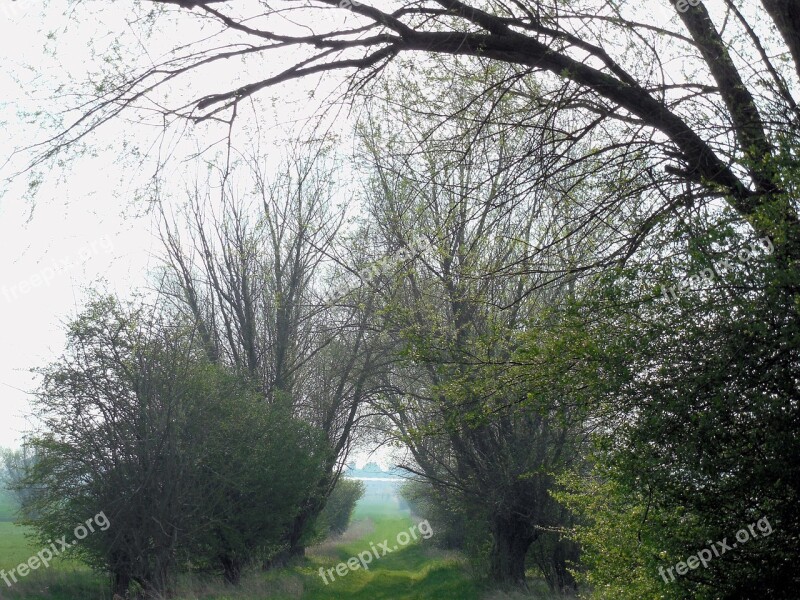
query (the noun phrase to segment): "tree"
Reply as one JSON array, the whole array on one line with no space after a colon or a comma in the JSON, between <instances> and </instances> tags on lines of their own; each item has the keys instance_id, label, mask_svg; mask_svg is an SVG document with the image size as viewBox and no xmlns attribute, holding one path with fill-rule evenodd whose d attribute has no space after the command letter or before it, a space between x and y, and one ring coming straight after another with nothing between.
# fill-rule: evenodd
<instances>
[{"instance_id":1,"label":"tree","mask_svg":"<svg viewBox=\"0 0 800 600\"><path fill-rule=\"evenodd\" d=\"M19 481L19 486L35 490L23 506L27 524L33 526L43 542L69 532L89 516L103 512L111 526L86 538L74 550L91 565L113 573L115 592L124 596L133 582L150 598L170 595L176 572L190 565L221 571L229 582L236 583L243 567L280 548L284 532L296 516L300 503L314 484L319 462L327 460L319 442L306 426L278 410L267 410L251 383L207 361L194 326L181 321L162 305L125 306L110 297L98 297L69 325L67 350L59 360L39 371L44 378L36 400L42 427L26 442L39 458Z\"/></svg>"},{"instance_id":2,"label":"tree","mask_svg":"<svg viewBox=\"0 0 800 600\"><path fill-rule=\"evenodd\" d=\"M37 460L37 458L30 448L24 446L18 450L0 449L0 461L2 464L2 470L0 470L0 489L8 490L13 492L18 505L23 506L27 504L36 490L26 486L22 482L26 472L30 471Z\"/></svg>"},{"instance_id":3,"label":"tree","mask_svg":"<svg viewBox=\"0 0 800 600\"><path fill-rule=\"evenodd\" d=\"M132 581L154 596L169 590L177 556L177 533L192 515L184 509L185 458L174 451L180 444L180 425L172 416L185 410L187 399L180 388L191 374L192 351L183 337L157 325L158 317L148 318L147 308L128 310L111 298L98 298L69 326L67 351L59 361L40 371L44 381L36 399L42 428L28 443L41 458L21 482L38 490L24 508L42 541L59 537L90 516L104 511L115 529L92 535L75 549L89 563L113 573L115 591L124 595Z\"/></svg>"},{"instance_id":4,"label":"tree","mask_svg":"<svg viewBox=\"0 0 800 600\"><path fill-rule=\"evenodd\" d=\"M379 273L383 313L396 357L407 358L385 374L379 404L395 433L415 449L413 470L473 499L500 464L508 475L495 499L527 523L495 523L496 570L518 580L532 529L552 526L549 499L537 495L537 515L523 513L537 487L549 490L563 457L536 451L552 449L561 432L578 433L589 423L597 430L603 464L597 494L611 494L614 506L641 510L645 553L660 534L668 557L677 556L704 536L719 539L771 509L785 536L773 536L679 582L685 595L788 596L795 583L787 567L795 556L797 492L779 450L795 447L797 391L796 319L800 250L797 87L800 74L800 25L790 0L648 3L646 16L635 14L642 3L558 0L515 3L420 0L380 9L363 3L337 12L338 0L314 0L308 8L295 2L172 6L173 15L219 27L218 35L180 49L160 63L129 73L111 72L81 108L83 117L48 142L39 160L50 159L120 112L161 106L161 118L233 125L245 100L283 82L341 70L351 73L351 98L361 93L369 103L381 92L379 75L394 63L416 73L403 81L386 122L414 127L406 113L431 114L439 120L401 152L382 158L377 143L366 154L376 165L371 215L379 230L367 236L374 248L406 252L398 278ZM217 62L275 55L295 51L294 62L248 82L174 100L150 102L157 90ZM700 271L759 238L776 250L765 264L737 268L675 301L659 300L660 286ZM529 332L557 332L563 312L538 309L575 300L584 335L564 336L579 345L562 347ZM559 218L543 222L547 235L537 238L539 219L515 220L502 211L529 196L531 216L553 208ZM506 153L519 138L533 150L502 166L485 141L491 138ZM491 165L475 180L467 173L478 155ZM280 30L285 10L293 10L298 29ZM486 236L489 222L520 244ZM517 440L528 441L528 457L509 454ZM453 94L451 72L459 76L469 94ZM493 419L494 402L515 410ZM654 558L631 552L639 569ZM453 139L428 141L436 128ZM161 23L163 6L151 12L151 22ZM526 477L531 456L537 458L534 477ZM585 364L596 365L602 377L582 371ZM637 580L637 591L659 587ZM342 21L314 19L340 13ZM767 551L781 559L767 565ZM557 358L551 367L537 358Z\"/></svg>"},{"instance_id":5,"label":"tree","mask_svg":"<svg viewBox=\"0 0 800 600\"><path fill-rule=\"evenodd\" d=\"M791 0L766 0L742 9L734 0L698 3L683 10L664 3L641 19L634 4L594 0L588 4L564 0L510 4L499 2L464 3L460 0L418 0L383 10L363 2L341 10L342 21L315 20L335 12L339 0L315 0L307 8L289 0L277 5L256 2L240 10L227 3L197 4L173 9L187 18L215 24L235 45L208 46L218 40L184 44L162 62L133 73L109 73L96 95L84 90L83 117L49 141L40 159L46 160L124 110L136 110L160 85L193 75L209 64L296 49L299 57L292 65L230 89L183 99L162 111L167 118L233 121L241 101L287 81L335 71L353 71L352 90L362 90L385 67L408 52L465 57L466 70L476 74L487 61L509 66L500 88L504 94L528 98L529 106L514 122L524 127L531 117L542 116L552 145L568 163L601 156L604 176L635 179L647 195L646 217L630 243L632 249L675 208L700 205L713 198L724 199L759 236L769 236L778 246L778 260L787 267L800 257L800 238L794 182L783 179L782 163L796 163L798 108L792 92L799 73L800 33ZM293 11L306 30L284 32L279 28L285 10ZM648 157L641 169L627 163L632 151ZM569 153L588 138L595 142L575 158ZM478 91L475 102L493 90L490 86ZM535 77L542 87L532 92L528 84ZM660 68L673 59L683 68ZM145 5L145 11L168 10ZM252 43L235 46L243 38Z\"/></svg>"},{"instance_id":6,"label":"tree","mask_svg":"<svg viewBox=\"0 0 800 600\"><path fill-rule=\"evenodd\" d=\"M532 545L565 524L566 515L549 494L555 474L572 460L583 436L583 411L562 380L533 377L518 366L526 362L520 330L534 329L537 346L547 347L546 337L554 327L546 305L565 301L571 286L551 280L559 266L556 257L533 266L527 248L549 244L559 227L559 210L546 211L550 190L532 187L541 166L520 158L531 145L526 130L489 132L475 140L469 124L485 107L464 114L464 120L442 126L408 110L393 124L378 119L363 125L366 158L374 165L368 207L377 245L404 257L373 282L382 292L381 312L394 341L394 362L377 405L390 424L386 430L409 447L413 459L401 465L435 489L427 497L459 506L459 514L485 525L491 544L486 570L496 582L523 584L527 556ZM564 590L574 585L565 563L575 550L559 540L539 546L553 589ZM495 111L514 110L500 102ZM537 277L527 274L537 267Z\"/></svg>"},{"instance_id":7,"label":"tree","mask_svg":"<svg viewBox=\"0 0 800 600\"><path fill-rule=\"evenodd\" d=\"M341 472L358 429L364 401L372 394L378 357L371 334L369 290L352 289L331 294L326 280L330 269L349 268L349 262L338 258L342 248L334 242L343 220L333 205L334 184L332 171L325 166L323 150L309 156L289 159L274 180L267 176L258 157L248 157L224 176L219 212L205 208L202 197L191 197L186 208L189 233L181 232L175 221L162 220L162 232L169 274L167 278L177 309L195 323L210 361L226 366L254 382L266 405L283 410L308 424L326 440L325 460L319 463L316 484L310 488L286 533L285 552L269 561L275 566L304 551L315 522ZM242 171L252 181L253 194L236 195L230 183Z\"/></svg>"}]
</instances>

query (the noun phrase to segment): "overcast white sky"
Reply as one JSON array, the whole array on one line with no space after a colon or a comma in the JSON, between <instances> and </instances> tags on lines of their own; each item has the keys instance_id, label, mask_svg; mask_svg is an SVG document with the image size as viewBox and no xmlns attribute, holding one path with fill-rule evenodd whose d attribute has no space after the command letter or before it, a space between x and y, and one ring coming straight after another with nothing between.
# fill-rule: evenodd
<instances>
[{"instance_id":1,"label":"overcast white sky","mask_svg":"<svg viewBox=\"0 0 800 600\"><path fill-rule=\"evenodd\" d=\"M32 388L31 367L44 364L62 348L64 339L62 324L67 316L75 313L80 306L86 284L105 277L112 288L124 295L128 290L145 284L144 274L153 262L149 254L157 248L143 219L123 221L120 217L121 207L110 198L107 203L88 197L65 205L54 200L39 206L32 219L27 221L27 208L5 198L0 205L0 371L0 446L15 446L25 426L24 415L30 412L25 391Z\"/></svg>"},{"instance_id":2,"label":"overcast white sky","mask_svg":"<svg viewBox=\"0 0 800 600\"><path fill-rule=\"evenodd\" d=\"M53 186L45 192L31 219L31 205L21 200L18 186L8 190L0 198L0 447L16 446L27 427L25 417L30 411L27 392L34 386L29 369L45 363L63 346L62 322L81 304L82 287L99 277L106 277L115 285L139 285L149 262L148 254L152 245L144 220L122 220L122 205L110 191L113 185L100 168L76 174L68 194L65 186ZM35 60L45 41L39 30L40 14L27 3L3 1L0 11L0 118L5 134L0 142L0 155L5 159L23 134L17 124L17 108L32 108L16 79L23 64L47 64L46 60Z\"/></svg>"},{"instance_id":3,"label":"overcast white sky","mask_svg":"<svg viewBox=\"0 0 800 600\"><path fill-rule=\"evenodd\" d=\"M152 165L132 168L121 141L134 140L143 152L154 152L151 143L158 140L158 130L118 119L101 130L98 136L89 141L98 152L69 164L61 179L51 174L39 194L35 212L22 198L27 180L19 178L10 186L0 187L0 447L18 444L29 408L26 392L33 386L29 368L46 364L63 346L62 322L82 306L84 287L103 277L120 296L147 284L147 272L156 266L160 245L152 233L152 218L139 215L144 203L133 199L134 192L141 189ZM144 41L139 36L140 25L131 22L136 16L129 1L83 0L78 10L92 11L71 21L62 16L69 0L0 0L0 126L5 134L0 140L0 175L7 176L10 169L2 163L15 146L42 138L42 131L19 116L18 111L62 108L48 99L57 82L81 82L111 50L123 70L147 64L174 46L177 30L183 43L209 34L179 10L174 17L158 20L167 25L160 34ZM258 117L239 132L242 143L258 129L264 153L301 126L338 82L328 79L323 87L306 79L259 96ZM194 79L199 90L217 92L227 90L225 82L241 82L241 68L225 64L215 73ZM668 6L665 0L635 4L645 20L664 13ZM186 166L174 168L175 179L166 184L177 198L182 187L188 185ZM195 128L194 134L204 145L220 138L219 133ZM348 118L328 115L343 133L350 129ZM331 18L351 18L346 11L331 11ZM163 93L180 96L185 90L171 88ZM309 91L317 87L315 100L310 100ZM279 64L282 58L274 55L269 58ZM255 63L260 74L265 63Z\"/></svg>"},{"instance_id":4,"label":"overcast white sky","mask_svg":"<svg viewBox=\"0 0 800 600\"><path fill-rule=\"evenodd\" d=\"M17 447L29 423L29 392L36 386L30 368L44 365L61 351L64 343L63 324L82 307L87 286L100 281L122 297L148 284L148 273L159 265L160 243L154 234L154 221L133 198L148 174L133 170L118 156L121 139L128 135L140 141L153 139L153 131L120 121L101 130L95 141L98 152L70 164L63 177L49 175L34 206L22 199L26 183L24 176L0 189L0 447ZM118 38L109 32L132 33L128 2L98 2L87 0L87 4L104 8L101 18L77 23L62 16L65 0L51 0L44 10L39 2L0 0L0 123L5 135L0 140L0 166L13 149L30 140L41 139L41 132L20 118L18 110L54 109L46 93L57 80L80 80L96 59L88 39L99 48L106 47ZM308 101L306 83L282 88L280 100L265 98L266 109L259 108L259 127L266 138L264 152L280 153L268 148L272 140L282 140L319 106ZM175 167L174 195L179 197L182 186L191 185L184 174L192 168L185 165ZM361 465L370 457L362 450L353 457ZM386 465L385 450L370 458ZM147 50L157 56L159 40L153 40ZM174 41L174 35L160 41L166 50ZM8 163L0 173L6 177L11 170ZM347 120L337 119L338 125L347 128ZM57 44L47 35L54 31Z\"/></svg>"}]
</instances>

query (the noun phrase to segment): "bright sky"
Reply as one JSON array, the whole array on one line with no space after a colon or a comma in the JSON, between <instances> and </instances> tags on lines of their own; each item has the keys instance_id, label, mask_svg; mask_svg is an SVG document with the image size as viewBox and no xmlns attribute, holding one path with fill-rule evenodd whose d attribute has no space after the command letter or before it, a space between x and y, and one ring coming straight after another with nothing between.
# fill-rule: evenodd
<instances>
[{"instance_id":1,"label":"bright sky","mask_svg":"<svg viewBox=\"0 0 800 600\"><path fill-rule=\"evenodd\" d=\"M153 152L152 141L158 140L158 131L119 120L106 126L90 141L98 151L69 164L62 177L48 175L34 207L22 197L27 183L25 176L0 189L0 447L17 447L25 430L29 428L29 394L36 382L29 369L50 362L64 347L63 324L82 307L87 287L98 280L122 297L148 284L148 273L159 265L160 242L153 233L154 218L144 213L147 198L133 198L142 189L154 165L132 166L121 143L132 140L144 151ZM44 9L39 2L0 0L0 127L6 134L0 141L0 174L4 180L20 163L2 164L14 148L42 137L41 130L20 118L18 111L61 108L48 99L56 81L82 81L102 57L102 49L126 43L135 50L137 42L129 3L84 0L84 5L103 10L89 19L68 20L62 15L68 0L49 0ZM260 144L269 164L281 153L280 145L318 109L319 102L309 100L308 89L317 83L309 81L282 87L278 97L262 95L257 124L242 117L241 139L252 149L254 130L259 133ZM181 191L193 185L194 163L173 164L164 185L162 201L181 203ZM222 139L217 132L196 128L178 142L169 137L175 155L185 155L211 140ZM145 62L172 47L175 27L168 27L170 34L148 40ZM236 80L228 64L218 74L220 85L212 91L225 91L225 78ZM196 33L191 23L179 26L186 40ZM336 81L329 81L318 89L317 99L324 97L321 90L333 90ZM345 131L349 122L340 115L334 121ZM365 451L353 456L360 465L369 458ZM385 463L384 450L370 459ZM208 85L208 77L199 86Z\"/></svg>"},{"instance_id":2,"label":"bright sky","mask_svg":"<svg viewBox=\"0 0 800 600\"><path fill-rule=\"evenodd\" d=\"M20 197L24 178L0 195L0 446L9 447L19 444L21 432L27 428L25 417L30 411L27 392L35 385L29 369L45 364L62 349L64 341L62 323L80 308L86 284L105 277L110 289L123 294L146 283L144 275L154 263L151 253L158 248L148 229L149 218L123 218L131 210L125 196L118 193L120 173L107 160L77 162L66 182L51 181L45 188L35 208ZM8 135L0 144L0 155L4 160L26 132L19 124L15 110L34 107L36 101L26 96L24 87L14 80L13 75L35 79L42 74L22 68L23 63L40 64L44 73L51 61L40 57L46 38L39 30L42 22L28 3L3 1L0 17L0 56L4 67L0 73L0 118Z\"/></svg>"},{"instance_id":3,"label":"bright sky","mask_svg":"<svg viewBox=\"0 0 800 600\"><path fill-rule=\"evenodd\" d=\"M69 164L62 177L48 177L39 194L36 209L22 198L27 181L23 176L0 190L0 447L18 444L29 408L26 391L34 387L29 368L46 364L63 346L62 322L81 308L85 286L101 278L121 296L147 285L147 273L157 265L161 245L152 233L152 217L142 214L147 198L134 198L134 192L141 191L154 164L135 165L130 159L136 151L123 143L133 141L142 153L158 154L170 151L185 156L192 139L169 136L167 147L154 146L160 131L118 119L104 127L98 136L88 141L97 152ZM151 39L140 40L141 23L132 22L139 16L128 1L84 0L73 10L91 10L91 16L68 20L63 15L69 0L0 0L0 126L6 135L0 141L0 174L4 179L12 169L2 163L16 146L41 138L41 130L20 116L17 111L45 107L54 112L65 105L49 100L57 81L85 85L87 73L97 72L104 56L117 55L122 69L149 64L175 45L175 31L181 31L181 41L193 40L209 34L181 12L158 21L167 25ZM277 156L280 145L312 115L337 82L326 79L324 86L308 79L260 95L256 119L242 122L239 141L248 145L257 131L263 152ZM241 69L221 64L216 71L195 79L196 88L190 93L226 91L226 82L241 82ZM166 195L179 202L182 189L193 184L190 167L185 163L166 172ZM195 139L193 150L222 138L219 130L189 128ZM350 130L347 115L328 115L342 133ZM667 2L643 3L651 14L667 10ZM172 100L187 90L173 87L163 93ZM331 11L329 19L349 19L347 11ZM309 91L316 88L315 100L310 100ZM279 65L283 57L270 56ZM258 74L265 63L256 63ZM331 21L320 26L330 29Z\"/></svg>"},{"instance_id":4,"label":"bright sky","mask_svg":"<svg viewBox=\"0 0 800 600\"><path fill-rule=\"evenodd\" d=\"M128 290L145 284L144 274L154 261L148 254L158 248L149 233L144 219L122 221L120 217L122 207L110 197L108 202L100 202L90 196L66 205L54 199L38 207L33 219L28 220L27 208L5 198L0 205L0 339L0 446L15 446L25 426L24 416L29 410L26 393L33 385L32 375L28 372L31 367L44 364L61 350L64 341L62 323L80 308L84 285L99 278L107 279L111 289L125 294Z\"/></svg>"},{"instance_id":5,"label":"bright sky","mask_svg":"<svg viewBox=\"0 0 800 600\"><path fill-rule=\"evenodd\" d=\"M106 277L114 288L141 285L152 243L143 220L122 220L123 205L113 193L114 183L109 177L111 170L90 169L84 164L70 179L70 185L54 185L47 189L31 218L31 205L20 199L20 185L3 191L0 201L0 447L16 446L26 426L25 416L30 411L27 392L34 386L30 368L44 364L60 350L64 341L61 323L80 306L83 285L100 277ZM20 70L23 63L47 65L48 61L34 56L41 53L45 38L38 30L41 20L29 3L3 0L0 6L0 58L4 67L0 72L0 119L7 135L0 143L0 155L5 159L24 134L18 124L16 109L31 107L14 75L35 79L40 73Z\"/></svg>"}]
</instances>

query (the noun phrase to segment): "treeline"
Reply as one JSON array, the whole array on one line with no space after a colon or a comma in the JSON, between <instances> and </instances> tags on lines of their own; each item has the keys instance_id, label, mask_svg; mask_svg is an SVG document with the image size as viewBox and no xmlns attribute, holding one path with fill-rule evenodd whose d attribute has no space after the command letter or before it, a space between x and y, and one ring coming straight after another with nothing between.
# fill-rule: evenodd
<instances>
[{"instance_id":1,"label":"treeline","mask_svg":"<svg viewBox=\"0 0 800 600\"><path fill-rule=\"evenodd\" d=\"M309 544L352 448L361 443L391 443L407 451L397 461L413 480L404 496L431 523L437 542L467 552L477 573L499 584L523 585L532 573L545 579L554 592L612 599L796 598L800 500L800 206L800 111L795 97L800 75L799 29L788 0L763 0L763 8L724 1L712 15L702 3L673 15L671 23L644 23L627 3L427 3L389 15L369 6L355 14L378 34L345 28L326 36L276 36L221 8L196 7L205 19L253 41L252 52L308 44L320 53L271 79L197 100L196 109L216 118L268 85L328 69L355 67L354 93L364 93L352 154L345 163L327 141L306 145L272 173L261 155L236 155L195 187L179 211L162 210L159 226L165 249L154 298L131 305L99 297L70 327L67 354L44 371L39 403L43 429L30 440L39 460L29 474L30 522L46 535L103 509L113 524L134 523L143 536L121 542L97 565L116 573L120 592L133 581L150 593L169 591L169 574L182 567L214 568L234 583L245 564L282 565ZM135 103L127 94L163 71L155 67L90 104L99 114ZM428 51L408 72L370 70L410 50ZM375 54L338 63L338 53L365 49ZM712 560L690 560L713 547ZM51 144L69 144L71 129ZM184 66L183 53L165 64Z\"/></svg>"},{"instance_id":2,"label":"treeline","mask_svg":"<svg viewBox=\"0 0 800 600\"><path fill-rule=\"evenodd\" d=\"M439 544L466 552L476 572L497 583L523 585L532 571L559 594L591 589L600 598L747 596L757 587L779 597L792 588L793 465L780 458L794 446L797 320L785 283L797 278L726 211L708 211L689 224L677 222L634 250L622 266L607 262L639 224L636 212L617 200L638 190L636 181L597 181L590 161L554 173L536 132L504 125L527 101L505 97L468 107L455 86L446 109L464 116L447 122L406 109L388 123L377 103L358 129L359 179L346 189L362 216L348 223L334 201L344 193L333 157L317 148L288 160L278 175L269 176L257 158L239 161L224 178L220 203L211 200L202 181L177 213L160 213L164 260L153 296L125 302L100 295L69 325L67 352L43 370L37 405L42 429L28 441L37 459L20 483L31 494L24 505L30 523L48 538L102 509L114 526L77 549L89 563L113 573L116 593L170 594L175 574L185 569L218 572L235 585L247 566L280 567L323 533L344 530L359 492L339 477L354 444L394 442L408 452L399 465L415 480L404 493L413 508L433 522ZM766 516L776 533L673 582L658 576L701 542L723 538ZM677 300L660 292L682 272L705 268L748 247L748 261L730 262L708 288L683 287ZM602 221L568 234L605 200L615 200ZM243 180L253 192L238 195Z\"/></svg>"}]
</instances>

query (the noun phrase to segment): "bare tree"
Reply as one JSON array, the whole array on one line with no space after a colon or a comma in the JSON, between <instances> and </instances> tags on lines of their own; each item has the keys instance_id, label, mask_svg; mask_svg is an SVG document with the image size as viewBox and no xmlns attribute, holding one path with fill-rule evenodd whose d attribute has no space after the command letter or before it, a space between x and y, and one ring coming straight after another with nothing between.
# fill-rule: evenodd
<instances>
[{"instance_id":1,"label":"bare tree","mask_svg":"<svg viewBox=\"0 0 800 600\"><path fill-rule=\"evenodd\" d=\"M570 148L594 131L606 140L583 157L618 156L621 148L641 148L647 155L652 189L674 200L672 206L723 197L760 236L768 235L779 244L778 259L789 265L800 256L800 237L793 170L799 112L795 98L799 72L800 31L792 0L763 0L760 4L715 0L680 7L667 2L649 3L643 16L641 3L602 0L580 3L564 0L517 2L485 1L471 4L456 0L420 0L396 3L384 10L363 2L345 7L337 0L285 0L277 4L254 1L245 7L226 2L161 2L159 9L181 11L218 28L219 36L208 36L193 44L182 43L170 57L139 72L111 75L100 93L84 98L83 116L42 147L44 160L124 111L140 108L158 87L193 74L213 63L296 52L294 62L236 87L180 101L162 109L165 117L232 122L241 101L287 81L337 71L352 73L351 90L362 90L388 65L411 52L464 57L472 73L479 73L486 62L510 66L509 75L500 87L505 94L529 96L529 112L516 119L521 126L531 114L561 113L576 116L571 122L552 121L552 132L566 157ZM605 174L620 174L620 160L609 160ZM663 215L654 210L643 225L643 232ZM301 27L284 27L286 16ZM423 56L409 64L425 67Z\"/></svg>"},{"instance_id":2,"label":"bare tree","mask_svg":"<svg viewBox=\"0 0 800 600\"><path fill-rule=\"evenodd\" d=\"M336 482L353 443L364 400L372 393L373 369L376 358L371 333L369 298L365 310L360 301L346 302L323 292L326 273L337 266L336 236L342 224L342 215L333 209L333 177L319 157L291 159L273 179L252 159L245 162L254 179L254 195L239 197L229 187L224 189L220 211L216 214L195 194L186 206L190 225L189 246L181 239L176 222L163 221L163 238L175 285L174 294L178 305L198 324L209 358L233 366L259 388L267 403L283 405L324 434L329 453L313 491L304 502L286 538L287 554L302 553L306 534Z\"/></svg>"}]
</instances>

